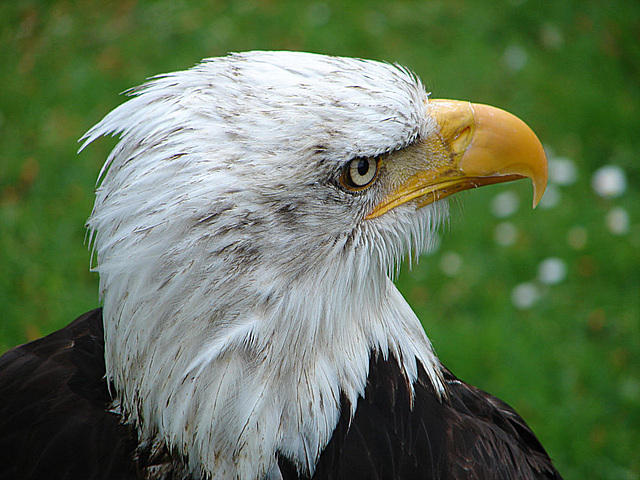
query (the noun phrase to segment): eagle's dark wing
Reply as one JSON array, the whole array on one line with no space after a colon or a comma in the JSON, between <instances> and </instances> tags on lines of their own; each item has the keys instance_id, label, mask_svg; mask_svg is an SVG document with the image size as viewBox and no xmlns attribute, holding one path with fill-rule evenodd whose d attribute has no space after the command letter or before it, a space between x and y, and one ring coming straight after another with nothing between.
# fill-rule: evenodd
<instances>
[{"instance_id":1,"label":"eagle's dark wing","mask_svg":"<svg viewBox=\"0 0 640 480\"><path fill-rule=\"evenodd\" d=\"M459 380L445 369L445 378L449 391L450 402L444 409L449 447L448 460L451 479L517 479L522 480L545 479L561 479L560 475L553 466L550 458L528 425L511 407L501 400L485 392Z\"/></svg>"},{"instance_id":2,"label":"eagle's dark wing","mask_svg":"<svg viewBox=\"0 0 640 480\"><path fill-rule=\"evenodd\" d=\"M132 462L132 453L135 448L135 438L126 426L121 425L119 416L108 411L111 400L105 379L104 347L101 309L84 314L66 327L44 338L12 349L0 358L0 479L123 479L136 478Z\"/></svg>"},{"instance_id":3,"label":"eagle's dark wing","mask_svg":"<svg viewBox=\"0 0 640 480\"><path fill-rule=\"evenodd\" d=\"M561 479L548 456L532 432L519 415L502 401L460 381L445 369L448 398L441 402L437 397L423 370L415 386L415 395L412 406L407 383L394 359L384 360L373 355L365 395L360 400L353 421L349 424L349 407L343 403L343 412L334 436L321 456L313 479L338 479L342 480L373 479ZM298 478L297 472L284 458L280 458L281 470L285 479Z\"/></svg>"},{"instance_id":4,"label":"eagle's dark wing","mask_svg":"<svg viewBox=\"0 0 640 480\"><path fill-rule=\"evenodd\" d=\"M395 359L385 360L373 355L364 399L360 399L354 419L349 423L349 403L344 399L341 418L331 440L321 455L314 479L516 479L560 478L543 448L520 416L502 401L460 381L445 370L448 398L444 403L437 399L424 371L414 386L416 395L411 402L408 385ZM138 447L134 431L120 423L120 416L108 410L111 400L105 379L104 352L101 310L97 309L82 316L68 326L44 338L9 351L0 360L0 479L54 478L83 479L131 479L151 474L158 479L184 477L184 470L165 454L151 455ZM299 478L295 468L282 456L279 461L284 479Z\"/></svg>"}]
</instances>

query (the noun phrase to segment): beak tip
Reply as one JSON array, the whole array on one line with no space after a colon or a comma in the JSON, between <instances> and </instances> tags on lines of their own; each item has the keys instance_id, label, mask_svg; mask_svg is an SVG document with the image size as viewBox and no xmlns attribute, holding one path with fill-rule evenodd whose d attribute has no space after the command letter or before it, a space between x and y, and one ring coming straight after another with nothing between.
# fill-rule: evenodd
<instances>
[{"instance_id":1,"label":"beak tip","mask_svg":"<svg viewBox=\"0 0 640 480\"><path fill-rule=\"evenodd\" d=\"M544 193L544 189L540 190L534 186L534 193L533 197L532 208L535 209L539 204L542 198Z\"/></svg>"},{"instance_id":2,"label":"beak tip","mask_svg":"<svg viewBox=\"0 0 640 480\"><path fill-rule=\"evenodd\" d=\"M536 136L535 139L539 147L538 159L532 164L537 166L536 171L531 176L533 187L533 208L535 209L539 204L542 199L546 189L548 178L548 161L544 149Z\"/></svg>"}]
</instances>

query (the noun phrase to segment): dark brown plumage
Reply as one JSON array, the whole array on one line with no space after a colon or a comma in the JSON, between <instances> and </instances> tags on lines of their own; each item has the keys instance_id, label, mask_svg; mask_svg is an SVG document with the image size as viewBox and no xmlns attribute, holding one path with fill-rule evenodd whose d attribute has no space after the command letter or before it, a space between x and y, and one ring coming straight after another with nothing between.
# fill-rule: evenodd
<instances>
[{"instance_id":1,"label":"dark brown plumage","mask_svg":"<svg viewBox=\"0 0 640 480\"><path fill-rule=\"evenodd\" d=\"M358 404L355 416L349 423L349 404L343 397L342 414L333 436L321 456L313 479L355 480L360 479L561 479L540 443L521 417L504 402L459 380L447 370L445 378L449 395L443 402L439 401L422 370L415 385L415 399L411 398L409 386L394 358L385 359L373 353L365 395ZM135 429L121 424L119 415L109 411L111 398L105 376L102 317L100 308L81 316L68 326L46 337L11 350L0 359L0 479L126 479L143 478L188 479L183 459L173 458L164 450L154 455L144 448L138 448ZM278 454L279 465L284 480L303 479L284 455Z\"/></svg>"}]
</instances>

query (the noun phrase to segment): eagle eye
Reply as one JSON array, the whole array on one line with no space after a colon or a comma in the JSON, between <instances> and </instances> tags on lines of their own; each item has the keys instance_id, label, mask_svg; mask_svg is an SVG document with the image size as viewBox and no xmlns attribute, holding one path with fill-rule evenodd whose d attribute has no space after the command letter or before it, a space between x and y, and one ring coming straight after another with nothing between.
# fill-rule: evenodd
<instances>
[{"instance_id":1,"label":"eagle eye","mask_svg":"<svg viewBox=\"0 0 640 480\"><path fill-rule=\"evenodd\" d=\"M377 176L379 163L377 158L363 157L358 157L351 160L344 169L341 178L341 182L346 189L350 190L361 190L371 185Z\"/></svg>"}]
</instances>

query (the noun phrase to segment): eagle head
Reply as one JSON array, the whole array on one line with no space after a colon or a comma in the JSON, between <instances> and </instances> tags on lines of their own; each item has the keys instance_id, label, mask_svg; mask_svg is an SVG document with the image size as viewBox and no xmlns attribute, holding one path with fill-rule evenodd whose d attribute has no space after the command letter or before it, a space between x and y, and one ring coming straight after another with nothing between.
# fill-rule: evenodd
<instances>
[{"instance_id":1,"label":"eagle head","mask_svg":"<svg viewBox=\"0 0 640 480\"><path fill-rule=\"evenodd\" d=\"M404 256L424 253L434 242L434 231L448 212L444 197L461 190L526 177L534 182L534 205L541 197L547 180L544 150L531 130L519 119L497 108L463 102L431 99L418 79L404 68L380 62L293 52L250 52L206 60L189 70L158 76L130 93L132 98L114 110L85 135L85 145L104 135L117 134L120 139L105 163L88 226L91 230L104 309L107 374L116 394L115 408L137 427L143 442L163 444L186 455L194 468L218 478L262 478L274 469L276 451L288 455L300 471L310 473L337 422L343 398L354 408L365 387L370 354L396 357L410 382L421 364L438 392L442 389L441 367L418 320L388 277Z\"/></svg>"}]
</instances>

